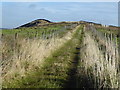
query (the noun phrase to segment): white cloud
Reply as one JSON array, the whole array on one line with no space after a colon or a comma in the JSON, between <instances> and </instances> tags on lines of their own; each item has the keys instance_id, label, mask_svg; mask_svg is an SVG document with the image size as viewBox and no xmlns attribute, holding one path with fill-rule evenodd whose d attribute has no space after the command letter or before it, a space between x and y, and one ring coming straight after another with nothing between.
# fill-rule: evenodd
<instances>
[{"instance_id":1,"label":"white cloud","mask_svg":"<svg viewBox=\"0 0 120 90\"><path fill-rule=\"evenodd\" d=\"M119 2L119 0L73 0L75 1L71 0L0 0L3 2Z\"/></svg>"}]
</instances>

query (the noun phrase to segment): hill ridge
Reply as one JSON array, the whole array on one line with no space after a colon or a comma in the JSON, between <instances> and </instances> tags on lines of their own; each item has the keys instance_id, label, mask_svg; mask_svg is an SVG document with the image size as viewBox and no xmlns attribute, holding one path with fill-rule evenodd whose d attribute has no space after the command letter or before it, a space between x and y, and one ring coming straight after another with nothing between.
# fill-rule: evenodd
<instances>
[{"instance_id":1,"label":"hill ridge","mask_svg":"<svg viewBox=\"0 0 120 90\"><path fill-rule=\"evenodd\" d=\"M26 24L22 25L16 28L29 27L34 27L44 25L52 23L54 23L50 21L45 19L37 19L35 20L30 22Z\"/></svg>"}]
</instances>

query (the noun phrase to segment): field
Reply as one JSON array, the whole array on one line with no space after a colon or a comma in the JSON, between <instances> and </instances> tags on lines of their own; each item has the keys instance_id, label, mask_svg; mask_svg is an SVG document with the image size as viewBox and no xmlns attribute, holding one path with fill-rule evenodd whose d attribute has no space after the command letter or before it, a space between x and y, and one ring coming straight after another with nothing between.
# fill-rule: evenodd
<instances>
[{"instance_id":1,"label":"field","mask_svg":"<svg viewBox=\"0 0 120 90\"><path fill-rule=\"evenodd\" d=\"M90 88L95 88L99 89L108 88L112 89L113 88L120 88L120 39L119 30L108 29L103 26L100 28L96 27L94 24L73 22L69 22L65 23L58 23L40 26L41 27L25 27L9 30L2 30L1 40L2 44L1 50L2 56L1 66L2 72L2 87L5 88L85 88L83 89Z\"/></svg>"}]
</instances>

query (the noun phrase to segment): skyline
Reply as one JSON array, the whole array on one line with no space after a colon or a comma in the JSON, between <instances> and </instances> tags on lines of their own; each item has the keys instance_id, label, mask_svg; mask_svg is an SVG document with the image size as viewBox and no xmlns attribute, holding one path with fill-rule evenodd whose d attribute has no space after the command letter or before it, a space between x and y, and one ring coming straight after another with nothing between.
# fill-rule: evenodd
<instances>
[{"instance_id":1,"label":"skyline","mask_svg":"<svg viewBox=\"0 0 120 90\"><path fill-rule=\"evenodd\" d=\"M113 25L118 26L118 3L116 2L86 2L88 3L84 2L37 2L39 3L35 2L6 2L2 3L2 28L14 28L32 21L38 19L45 19L49 20L53 22L70 21L79 21L83 20L84 21L88 21L102 24L107 25Z\"/></svg>"}]
</instances>

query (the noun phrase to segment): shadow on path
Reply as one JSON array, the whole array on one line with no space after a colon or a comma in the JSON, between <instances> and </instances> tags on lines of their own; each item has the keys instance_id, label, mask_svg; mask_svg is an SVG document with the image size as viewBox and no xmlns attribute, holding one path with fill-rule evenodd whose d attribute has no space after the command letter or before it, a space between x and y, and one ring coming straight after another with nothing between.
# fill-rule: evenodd
<instances>
[{"instance_id":1,"label":"shadow on path","mask_svg":"<svg viewBox=\"0 0 120 90\"><path fill-rule=\"evenodd\" d=\"M68 79L64 86L64 88L81 88L86 89L95 87L94 86L94 83L92 75L91 78L87 75L85 74L85 70L83 66L81 65L81 66L78 64L81 62L82 65L81 59L80 54L80 53L83 47L84 46L80 46L83 45L81 43L83 39L84 32L82 32L81 35L80 43L79 46L76 47L76 50L74 54L75 54L75 55L71 64L71 68L68 72ZM79 69L78 66L80 66Z\"/></svg>"},{"instance_id":2,"label":"shadow on path","mask_svg":"<svg viewBox=\"0 0 120 90\"><path fill-rule=\"evenodd\" d=\"M72 61L72 65L70 71L68 72L68 76L69 76L67 81L64 87L67 88L76 88L77 82L76 78L77 80L77 68L78 64L80 57L79 59L80 55L80 47L76 47L76 50L74 54L75 54L74 60Z\"/></svg>"}]
</instances>

